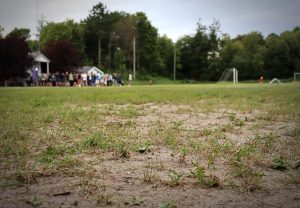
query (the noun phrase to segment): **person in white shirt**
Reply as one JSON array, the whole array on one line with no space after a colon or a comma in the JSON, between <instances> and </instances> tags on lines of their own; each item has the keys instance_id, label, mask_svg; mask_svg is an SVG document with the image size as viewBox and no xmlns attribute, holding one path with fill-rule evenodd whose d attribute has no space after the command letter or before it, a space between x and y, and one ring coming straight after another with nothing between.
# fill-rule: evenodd
<instances>
[{"instance_id":1,"label":"person in white shirt","mask_svg":"<svg viewBox=\"0 0 300 208\"><path fill-rule=\"evenodd\" d=\"M129 74L129 76L128 81L129 81L128 85L130 86L132 83L132 74Z\"/></svg>"},{"instance_id":2,"label":"person in white shirt","mask_svg":"<svg viewBox=\"0 0 300 208\"><path fill-rule=\"evenodd\" d=\"M85 73L84 72L81 76L83 84L83 86L87 86L87 74Z\"/></svg>"}]
</instances>

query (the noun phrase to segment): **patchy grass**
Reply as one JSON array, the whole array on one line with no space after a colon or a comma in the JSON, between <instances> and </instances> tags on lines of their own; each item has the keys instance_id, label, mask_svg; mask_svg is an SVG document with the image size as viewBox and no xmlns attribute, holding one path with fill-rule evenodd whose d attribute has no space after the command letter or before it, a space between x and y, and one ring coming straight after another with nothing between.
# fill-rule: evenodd
<instances>
[{"instance_id":1,"label":"patchy grass","mask_svg":"<svg viewBox=\"0 0 300 208\"><path fill-rule=\"evenodd\" d=\"M195 206L203 202L202 206L219 206L211 203L211 196L216 198L223 206L261 206L266 202L240 197L247 192L258 192L265 197L272 196L270 206L295 207L299 198L299 180L300 142L299 138L300 108L300 83L291 84L273 85L241 84L237 85L222 84L192 85L142 86L102 88L0 88L0 202L10 207L40 206L51 207L81 207L114 206L176 207ZM71 193L62 200L57 196L53 198L52 191ZM279 194L285 194L296 199L291 199ZM201 200L196 193L203 193ZM204 195L209 190L210 198ZM26 186L26 193L21 189Z\"/></svg>"},{"instance_id":2,"label":"patchy grass","mask_svg":"<svg viewBox=\"0 0 300 208\"><path fill-rule=\"evenodd\" d=\"M220 184L219 180L215 175L211 174L206 174L205 172L205 168L201 166L198 162L193 162L194 169L192 170L191 171L191 176L195 178L199 184L209 187L216 187L220 186Z\"/></svg>"},{"instance_id":3,"label":"patchy grass","mask_svg":"<svg viewBox=\"0 0 300 208\"><path fill-rule=\"evenodd\" d=\"M169 175L169 185L174 186L178 186L180 183L184 174L185 173L174 171L176 170L170 170Z\"/></svg>"}]
</instances>

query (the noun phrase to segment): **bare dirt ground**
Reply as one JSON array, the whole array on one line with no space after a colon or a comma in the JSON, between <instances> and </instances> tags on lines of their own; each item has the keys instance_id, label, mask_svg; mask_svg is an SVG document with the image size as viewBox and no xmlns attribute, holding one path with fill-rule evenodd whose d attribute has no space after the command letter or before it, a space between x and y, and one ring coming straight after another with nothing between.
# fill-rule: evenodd
<instances>
[{"instance_id":1,"label":"bare dirt ground","mask_svg":"<svg viewBox=\"0 0 300 208\"><path fill-rule=\"evenodd\" d=\"M110 127L121 130L131 121L130 134L135 136L136 142L141 141L149 142L147 149L142 153L132 148L125 150L125 155L121 156L119 151L103 151L96 148L91 151L83 151L72 156L80 160L81 164L72 168L68 167L50 171L46 170L26 174L20 178L1 177L0 186L0 207L129 207L270 207L300 207L300 172L297 162L299 158L299 136L290 134L298 125L295 120L281 116L267 115L263 112L238 112L226 109L205 112L196 106L180 105L161 105L148 103L144 105L131 106L136 114L134 117L120 112L129 106L113 106L100 105L99 109L110 109L113 113L107 115L104 124ZM210 176L217 178L217 184L213 185L197 180L192 173L196 166L195 161L205 169L205 177ZM272 168L273 158L281 155L283 162L288 161L285 170L277 170L280 168ZM241 150L247 151L241 160L236 159ZM243 148L247 145L253 149ZM250 143L255 140L261 143Z\"/></svg>"}]
</instances>

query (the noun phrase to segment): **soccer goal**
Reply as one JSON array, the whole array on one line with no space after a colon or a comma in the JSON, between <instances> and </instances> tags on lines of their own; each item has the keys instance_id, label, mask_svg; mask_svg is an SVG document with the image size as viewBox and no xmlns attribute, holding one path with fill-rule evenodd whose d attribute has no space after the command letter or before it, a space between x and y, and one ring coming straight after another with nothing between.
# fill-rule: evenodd
<instances>
[{"instance_id":1,"label":"soccer goal","mask_svg":"<svg viewBox=\"0 0 300 208\"><path fill-rule=\"evenodd\" d=\"M300 72L296 72L295 74L294 72L294 81L300 81Z\"/></svg>"},{"instance_id":2,"label":"soccer goal","mask_svg":"<svg viewBox=\"0 0 300 208\"><path fill-rule=\"evenodd\" d=\"M269 84L276 83L282 83L279 79L275 78L273 78L269 83Z\"/></svg>"},{"instance_id":3,"label":"soccer goal","mask_svg":"<svg viewBox=\"0 0 300 208\"><path fill-rule=\"evenodd\" d=\"M237 84L238 82L238 70L235 68L227 68L229 69L225 69L219 80L219 82L222 82L227 81L232 79L234 84Z\"/></svg>"}]
</instances>

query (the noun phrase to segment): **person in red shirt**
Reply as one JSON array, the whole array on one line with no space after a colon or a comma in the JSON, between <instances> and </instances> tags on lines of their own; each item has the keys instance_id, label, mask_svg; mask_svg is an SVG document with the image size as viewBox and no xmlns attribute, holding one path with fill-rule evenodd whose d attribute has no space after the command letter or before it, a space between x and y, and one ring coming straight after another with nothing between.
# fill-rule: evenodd
<instances>
[{"instance_id":1,"label":"person in red shirt","mask_svg":"<svg viewBox=\"0 0 300 208\"><path fill-rule=\"evenodd\" d=\"M259 81L259 83L263 84L264 82L264 77L262 76L260 76Z\"/></svg>"}]
</instances>

